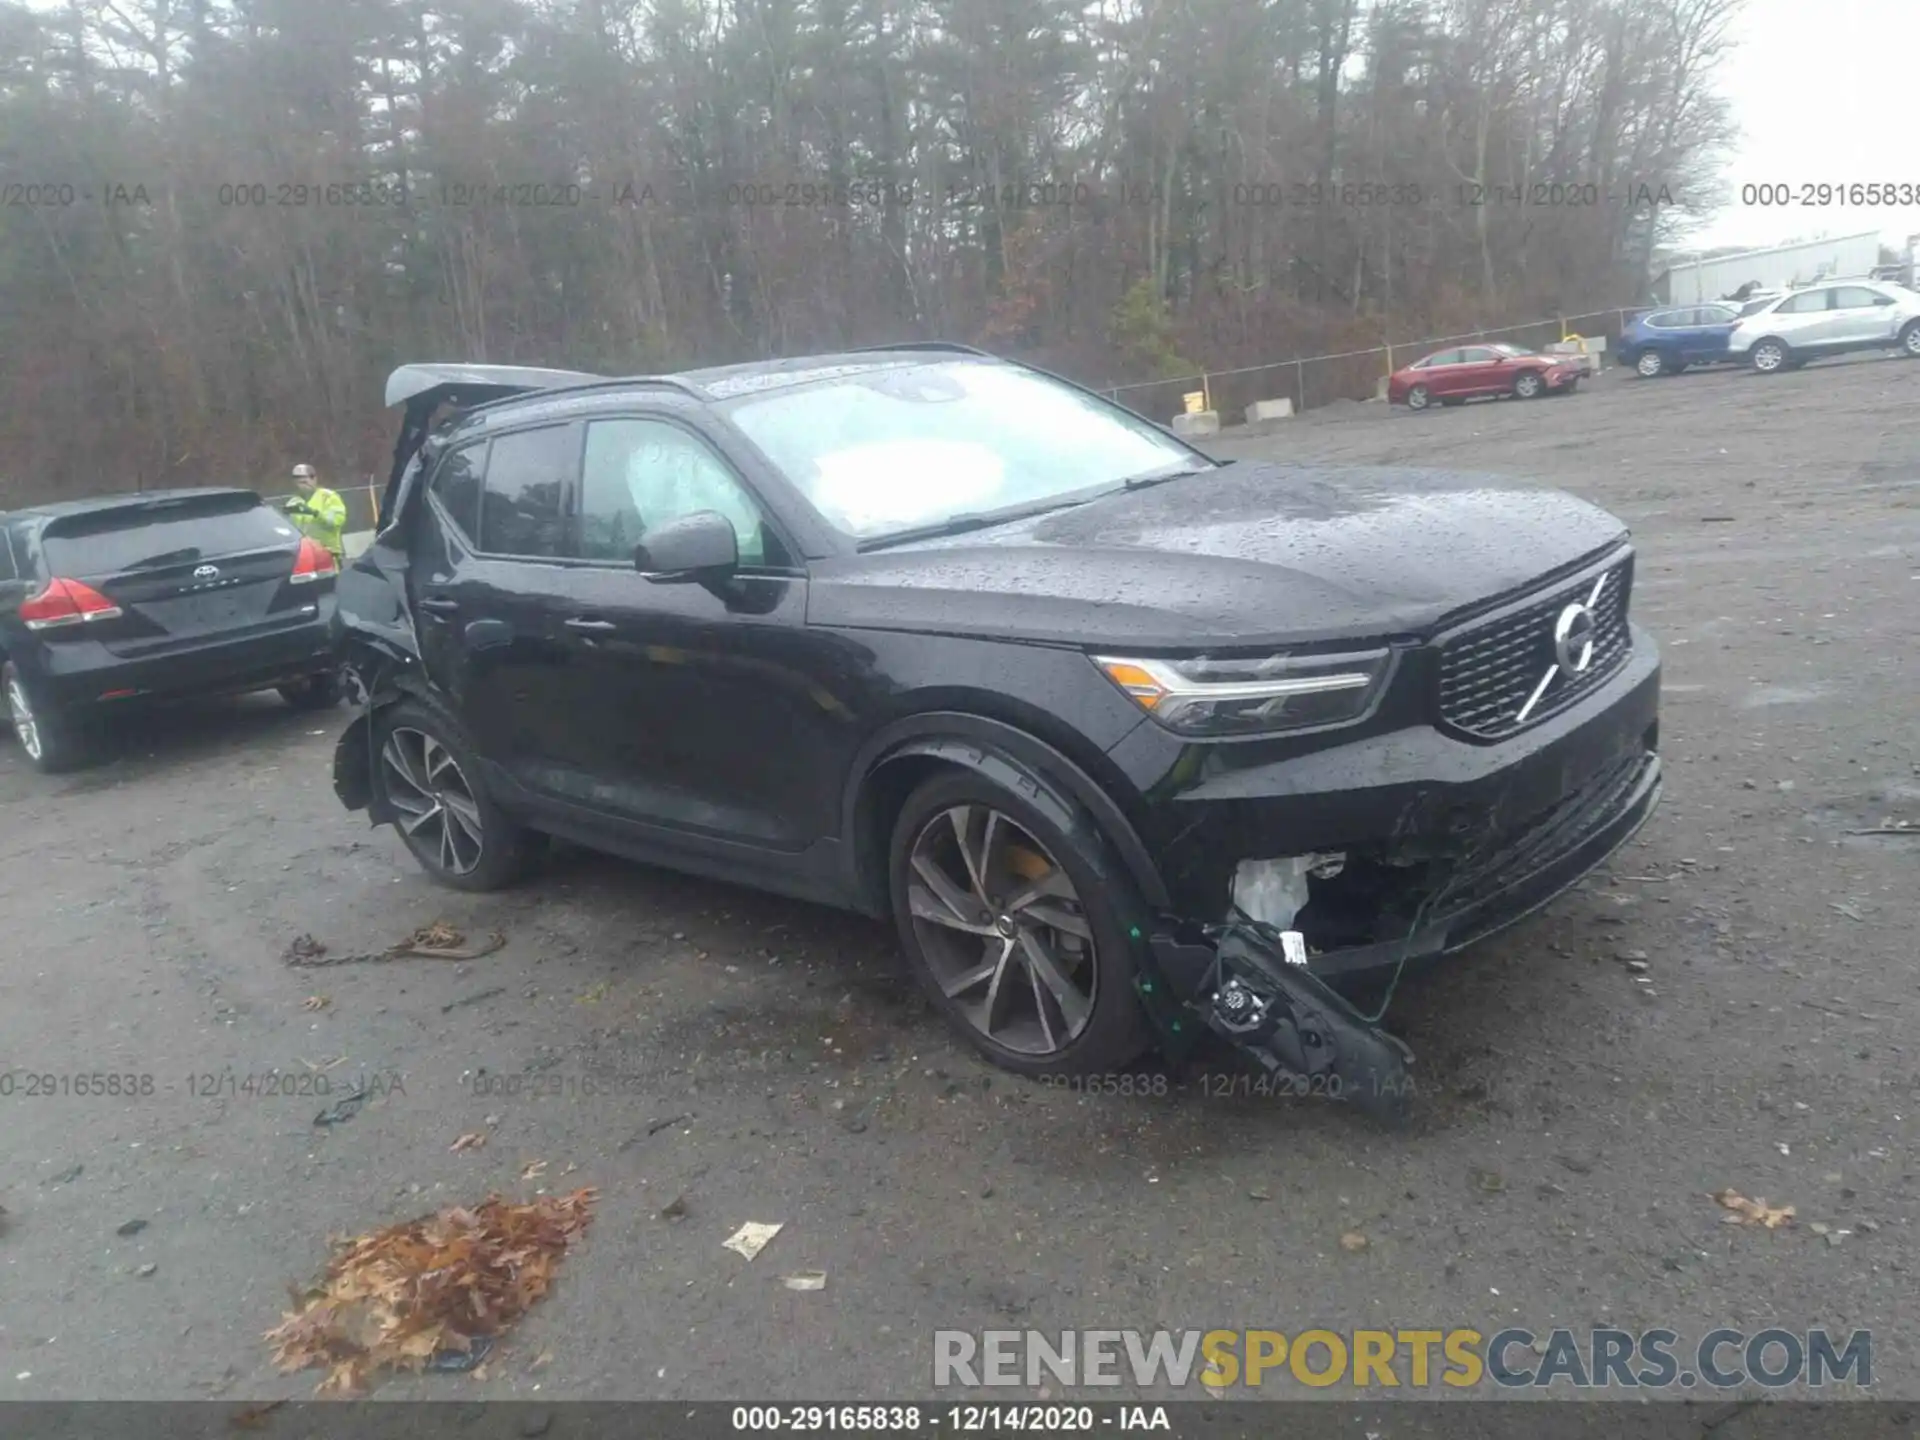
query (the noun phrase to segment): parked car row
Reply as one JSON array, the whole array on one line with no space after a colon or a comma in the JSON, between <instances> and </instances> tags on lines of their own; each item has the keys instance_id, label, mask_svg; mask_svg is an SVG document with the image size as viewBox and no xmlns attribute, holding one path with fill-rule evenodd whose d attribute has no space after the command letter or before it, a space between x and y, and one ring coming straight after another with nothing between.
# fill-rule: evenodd
<instances>
[{"instance_id":1,"label":"parked car row","mask_svg":"<svg viewBox=\"0 0 1920 1440\"><path fill-rule=\"evenodd\" d=\"M1652 311L1637 316L1625 327L1618 351L1621 361L1646 378L1678 373L1694 365L1744 364L1763 374L1796 369L1810 361L1844 353L1871 350L1897 350L1909 356L1920 356L1920 293L1892 280L1852 280L1752 296L1743 305L1715 304Z\"/></svg>"},{"instance_id":2,"label":"parked car row","mask_svg":"<svg viewBox=\"0 0 1920 1440\"><path fill-rule=\"evenodd\" d=\"M1894 280L1873 279L1826 283L1788 291L1758 291L1740 303L1720 302L1647 311L1634 316L1625 326L1615 351L1620 361L1644 378L1674 375L1696 366L1741 364L1764 374L1796 369L1813 360L1855 351L1892 350L1920 358L1920 293ZM1387 399L1417 412L1436 404L1454 406L1479 397L1504 396L1523 399L1575 390L1584 371L1576 361L1507 344L1485 344L1439 350L1391 375Z\"/></svg>"}]
</instances>

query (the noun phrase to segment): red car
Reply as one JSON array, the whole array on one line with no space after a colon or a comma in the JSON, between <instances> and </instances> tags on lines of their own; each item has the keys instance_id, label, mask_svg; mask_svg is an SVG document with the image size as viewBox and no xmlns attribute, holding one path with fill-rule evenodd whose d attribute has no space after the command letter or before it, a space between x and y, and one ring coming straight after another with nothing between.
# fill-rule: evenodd
<instances>
[{"instance_id":1,"label":"red car","mask_svg":"<svg viewBox=\"0 0 1920 1440\"><path fill-rule=\"evenodd\" d=\"M1523 399L1575 390L1585 370L1578 360L1544 355L1502 342L1440 350L1390 375L1387 400L1420 411L1435 403L1457 405L1477 396L1509 395Z\"/></svg>"}]
</instances>

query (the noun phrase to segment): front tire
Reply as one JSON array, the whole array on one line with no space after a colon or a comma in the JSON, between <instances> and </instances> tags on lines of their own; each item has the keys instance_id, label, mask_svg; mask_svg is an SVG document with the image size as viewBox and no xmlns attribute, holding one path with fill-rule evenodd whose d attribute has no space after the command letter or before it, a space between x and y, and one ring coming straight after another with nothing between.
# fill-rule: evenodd
<instances>
[{"instance_id":1,"label":"front tire","mask_svg":"<svg viewBox=\"0 0 1920 1440\"><path fill-rule=\"evenodd\" d=\"M1431 396L1427 387L1423 385L1416 385L1408 391L1405 403L1410 411L1422 411L1428 408L1431 403Z\"/></svg>"},{"instance_id":2,"label":"front tire","mask_svg":"<svg viewBox=\"0 0 1920 1440\"><path fill-rule=\"evenodd\" d=\"M1899 332L1898 341L1901 353L1908 358L1920 358L1920 320L1914 320L1907 323Z\"/></svg>"},{"instance_id":3,"label":"front tire","mask_svg":"<svg viewBox=\"0 0 1920 1440\"><path fill-rule=\"evenodd\" d=\"M9 662L0 667L0 702L22 752L33 767L43 774L56 774L78 767L87 759L84 733L70 720L54 712L34 695L13 664Z\"/></svg>"},{"instance_id":4,"label":"front tire","mask_svg":"<svg viewBox=\"0 0 1920 1440\"><path fill-rule=\"evenodd\" d=\"M502 889L524 874L531 852L529 833L505 814L485 791L470 743L446 715L416 700L406 700L377 715L376 783L395 816L394 823L407 847L432 878L452 888L476 892Z\"/></svg>"},{"instance_id":5,"label":"front tire","mask_svg":"<svg viewBox=\"0 0 1920 1440\"><path fill-rule=\"evenodd\" d=\"M1786 343L1777 339L1769 338L1756 343L1752 349L1750 359L1752 367L1757 373L1772 374L1794 367L1793 355Z\"/></svg>"},{"instance_id":6,"label":"front tire","mask_svg":"<svg viewBox=\"0 0 1920 1440\"><path fill-rule=\"evenodd\" d=\"M1669 372L1670 367L1666 356L1658 350L1648 350L1642 352L1634 362L1634 370L1639 377L1650 379L1657 378Z\"/></svg>"},{"instance_id":7,"label":"front tire","mask_svg":"<svg viewBox=\"0 0 1920 1440\"><path fill-rule=\"evenodd\" d=\"M1064 827L1047 808L981 774L954 771L934 776L909 795L893 827L889 871L893 909L907 960L937 1010L984 1056L1004 1069L1034 1077L1114 1070L1140 1057L1152 1041L1135 988L1132 930L1143 924L1146 910L1130 880L1113 860L1094 822L1077 809Z\"/></svg>"},{"instance_id":8,"label":"front tire","mask_svg":"<svg viewBox=\"0 0 1920 1440\"><path fill-rule=\"evenodd\" d=\"M1542 394L1545 387L1542 379L1536 372L1528 371L1517 376L1513 381L1512 392L1515 398L1525 400L1536 398Z\"/></svg>"}]
</instances>

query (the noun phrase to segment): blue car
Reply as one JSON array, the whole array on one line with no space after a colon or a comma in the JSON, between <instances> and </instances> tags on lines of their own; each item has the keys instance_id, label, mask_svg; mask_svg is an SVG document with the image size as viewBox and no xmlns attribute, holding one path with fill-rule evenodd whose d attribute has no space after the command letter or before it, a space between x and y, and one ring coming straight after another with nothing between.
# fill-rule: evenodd
<instances>
[{"instance_id":1,"label":"blue car","mask_svg":"<svg viewBox=\"0 0 1920 1440\"><path fill-rule=\"evenodd\" d=\"M1652 311L1635 317L1625 326L1618 349L1621 362L1634 368L1644 378L1678 373L1692 365L1729 362L1728 338L1741 316L1741 308L1726 303Z\"/></svg>"}]
</instances>

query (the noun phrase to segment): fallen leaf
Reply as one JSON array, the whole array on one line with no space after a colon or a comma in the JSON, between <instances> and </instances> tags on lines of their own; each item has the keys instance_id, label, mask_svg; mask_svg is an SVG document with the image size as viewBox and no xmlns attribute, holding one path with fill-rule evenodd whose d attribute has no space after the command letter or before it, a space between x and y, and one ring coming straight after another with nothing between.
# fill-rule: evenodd
<instances>
[{"instance_id":1,"label":"fallen leaf","mask_svg":"<svg viewBox=\"0 0 1920 1440\"><path fill-rule=\"evenodd\" d=\"M1795 1206L1770 1207L1764 1198L1750 1199L1729 1188L1713 1194L1709 1197L1733 1214L1723 1218L1725 1223L1758 1224L1770 1230L1776 1229L1792 1220L1796 1213Z\"/></svg>"},{"instance_id":2,"label":"fallen leaf","mask_svg":"<svg viewBox=\"0 0 1920 1440\"><path fill-rule=\"evenodd\" d=\"M688 1212L687 1196L683 1194L676 1198L658 1212L659 1218L671 1221L675 1221L685 1218Z\"/></svg>"},{"instance_id":3,"label":"fallen leaf","mask_svg":"<svg viewBox=\"0 0 1920 1440\"><path fill-rule=\"evenodd\" d=\"M1368 1238L1359 1231L1349 1231L1342 1234L1339 1242L1342 1249L1351 1253L1356 1253L1367 1249L1369 1245Z\"/></svg>"},{"instance_id":4,"label":"fallen leaf","mask_svg":"<svg viewBox=\"0 0 1920 1440\"><path fill-rule=\"evenodd\" d=\"M815 1291L824 1290L828 1275L823 1271L812 1271L792 1274L782 1277L782 1283L787 1289L795 1291Z\"/></svg>"},{"instance_id":5,"label":"fallen leaf","mask_svg":"<svg viewBox=\"0 0 1920 1440\"><path fill-rule=\"evenodd\" d=\"M551 1363L554 1357L552 1351L542 1351L530 1364L528 1369L533 1370L541 1369Z\"/></svg>"},{"instance_id":6,"label":"fallen leaf","mask_svg":"<svg viewBox=\"0 0 1920 1440\"><path fill-rule=\"evenodd\" d=\"M316 1012L327 1008L331 1003L330 997L321 995L312 995L303 1000L301 1005L302 1011Z\"/></svg>"},{"instance_id":7,"label":"fallen leaf","mask_svg":"<svg viewBox=\"0 0 1920 1440\"><path fill-rule=\"evenodd\" d=\"M544 1173L548 1164L543 1160L528 1161L523 1167L519 1177L524 1181L530 1181L540 1178Z\"/></svg>"},{"instance_id":8,"label":"fallen leaf","mask_svg":"<svg viewBox=\"0 0 1920 1440\"><path fill-rule=\"evenodd\" d=\"M460 1135L450 1147L450 1152L456 1153L481 1148L486 1144L487 1138L485 1132L468 1132Z\"/></svg>"},{"instance_id":9,"label":"fallen leaf","mask_svg":"<svg viewBox=\"0 0 1920 1440\"><path fill-rule=\"evenodd\" d=\"M519 1205L494 1194L475 1207L453 1206L361 1237L341 1239L320 1283L292 1295L292 1307L266 1336L275 1364L287 1372L315 1366L326 1370L316 1394L360 1394L379 1370L463 1370L476 1374L496 1339L550 1291L562 1259L591 1222L598 1193L590 1188Z\"/></svg>"},{"instance_id":10,"label":"fallen leaf","mask_svg":"<svg viewBox=\"0 0 1920 1440\"><path fill-rule=\"evenodd\" d=\"M783 1227L783 1222L771 1223L747 1222L732 1236L723 1245L751 1261L772 1240Z\"/></svg>"}]
</instances>

